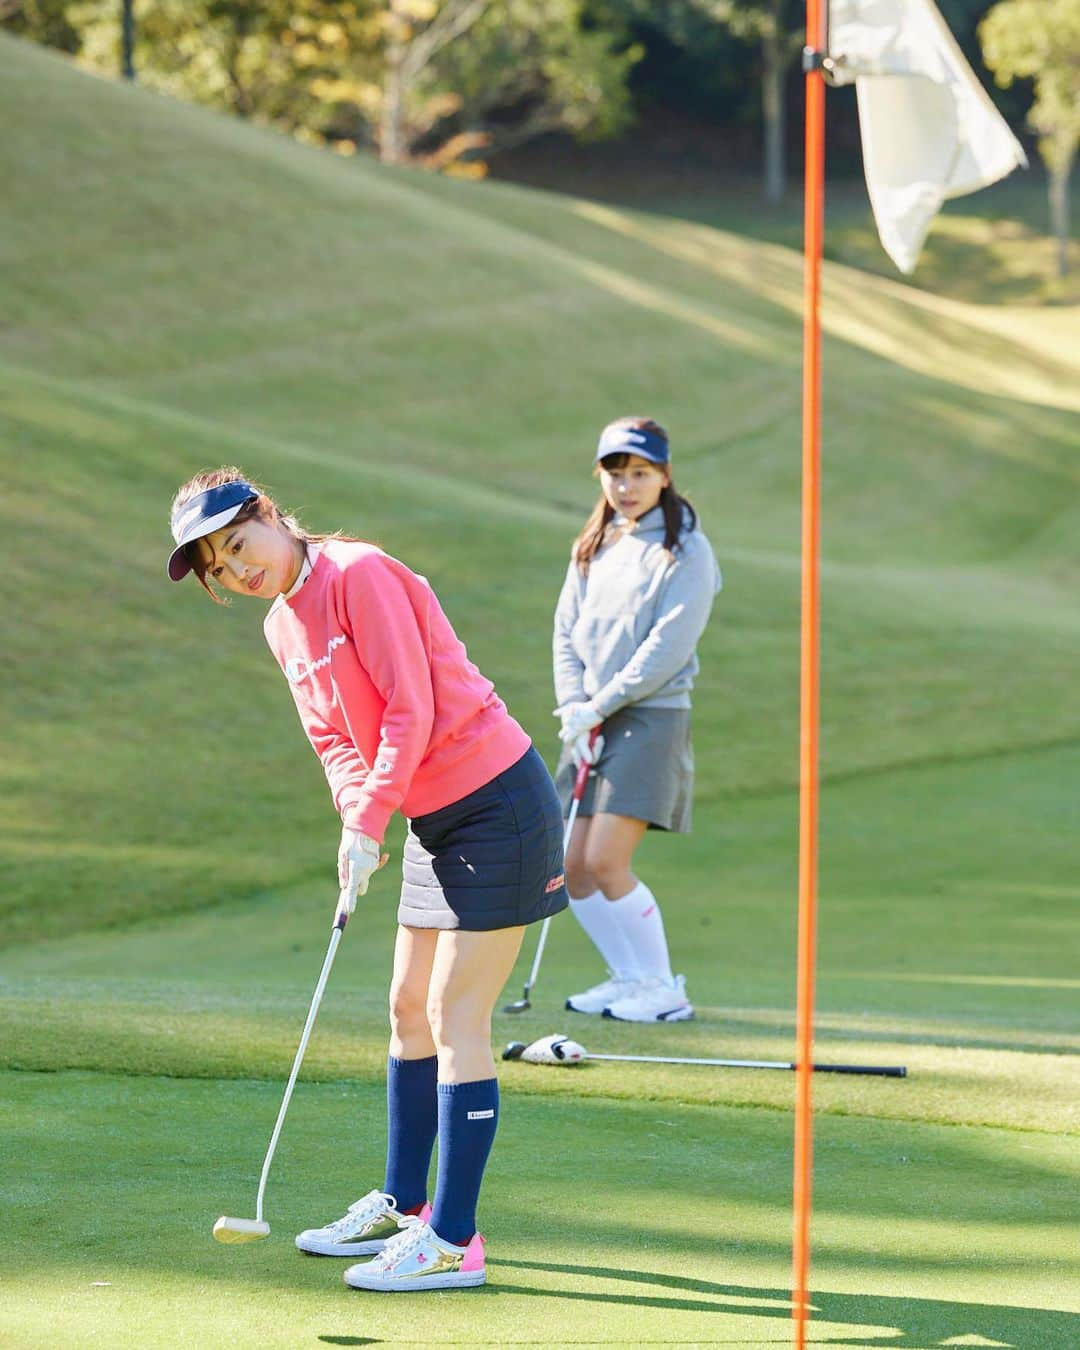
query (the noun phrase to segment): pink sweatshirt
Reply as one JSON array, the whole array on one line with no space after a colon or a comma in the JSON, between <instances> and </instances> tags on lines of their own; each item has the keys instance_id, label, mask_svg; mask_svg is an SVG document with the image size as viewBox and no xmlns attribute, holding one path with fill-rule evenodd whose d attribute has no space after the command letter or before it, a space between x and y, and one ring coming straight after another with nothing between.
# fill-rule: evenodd
<instances>
[{"instance_id":1,"label":"pink sweatshirt","mask_svg":"<svg viewBox=\"0 0 1080 1350\"><path fill-rule=\"evenodd\" d=\"M468 656L427 581L371 544L331 539L320 545L310 576L291 598L279 597L263 623L267 641L288 679L303 727L322 762L334 802L346 826L382 841L391 814L399 808L409 817L424 815L461 799L515 763L530 748L530 739Z\"/></svg>"}]
</instances>

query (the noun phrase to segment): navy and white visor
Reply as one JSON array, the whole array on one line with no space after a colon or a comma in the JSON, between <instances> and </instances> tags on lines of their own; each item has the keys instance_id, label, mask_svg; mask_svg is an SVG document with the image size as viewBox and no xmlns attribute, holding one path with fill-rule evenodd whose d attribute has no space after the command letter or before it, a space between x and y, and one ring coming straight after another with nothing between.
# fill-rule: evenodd
<instances>
[{"instance_id":1,"label":"navy and white visor","mask_svg":"<svg viewBox=\"0 0 1080 1350\"><path fill-rule=\"evenodd\" d=\"M597 463L610 455L621 453L635 455L659 465L667 465L670 461L670 453L667 440L651 431L641 428L615 425L605 428L600 438L596 454Z\"/></svg>"},{"instance_id":2,"label":"navy and white visor","mask_svg":"<svg viewBox=\"0 0 1080 1350\"><path fill-rule=\"evenodd\" d=\"M182 579L193 569L185 551L189 544L214 532L231 522L245 503L259 496L258 490L245 481L234 481L210 488L180 505L174 512L171 521L171 529L176 546L169 558L168 575L174 582Z\"/></svg>"}]
</instances>

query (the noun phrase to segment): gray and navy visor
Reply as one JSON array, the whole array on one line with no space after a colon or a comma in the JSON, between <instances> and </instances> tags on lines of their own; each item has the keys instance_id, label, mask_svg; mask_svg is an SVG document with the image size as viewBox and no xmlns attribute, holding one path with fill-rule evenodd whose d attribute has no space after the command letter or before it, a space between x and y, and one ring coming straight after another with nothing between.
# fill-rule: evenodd
<instances>
[{"instance_id":1,"label":"gray and navy visor","mask_svg":"<svg viewBox=\"0 0 1080 1350\"><path fill-rule=\"evenodd\" d=\"M255 487L244 481L234 481L210 488L180 505L174 510L171 521L171 530L176 545L168 561L168 575L172 581L180 581L193 569L186 552L187 545L220 529L234 519L244 504L260 495Z\"/></svg>"},{"instance_id":2,"label":"gray and navy visor","mask_svg":"<svg viewBox=\"0 0 1080 1350\"><path fill-rule=\"evenodd\" d=\"M610 455L622 453L635 455L659 465L666 465L671 461L668 443L666 439L646 429L616 425L605 428L600 438L596 454L596 462L600 461Z\"/></svg>"}]
</instances>

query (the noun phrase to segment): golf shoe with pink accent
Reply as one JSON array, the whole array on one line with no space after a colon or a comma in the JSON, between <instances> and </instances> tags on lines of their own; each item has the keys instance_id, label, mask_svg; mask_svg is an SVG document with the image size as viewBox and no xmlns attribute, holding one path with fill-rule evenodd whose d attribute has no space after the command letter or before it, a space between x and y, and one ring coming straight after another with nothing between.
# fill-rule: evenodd
<instances>
[{"instance_id":1,"label":"golf shoe with pink accent","mask_svg":"<svg viewBox=\"0 0 1080 1350\"><path fill-rule=\"evenodd\" d=\"M483 1237L477 1232L465 1247L450 1243L437 1235L428 1223L417 1218L406 1218L402 1231L390 1240L373 1260L352 1265L344 1273L344 1281L354 1288L392 1292L471 1287L485 1283L486 1277Z\"/></svg>"},{"instance_id":2,"label":"golf shoe with pink accent","mask_svg":"<svg viewBox=\"0 0 1080 1350\"><path fill-rule=\"evenodd\" d=\"M295 1242L298 1249L314 1255L354 1257L358 1255L371 1255L382 1251L387 1241L400 1233L405 1225L414 1221L411 1217L398 1212L394 1196L376 1190L369 1193L353 1204L343 1217L321 1228L305 1230L296 1236ZM430 1215L430 1206L426 1204L418 1216L425 1221Z\"/></svg>"}]
</instances>

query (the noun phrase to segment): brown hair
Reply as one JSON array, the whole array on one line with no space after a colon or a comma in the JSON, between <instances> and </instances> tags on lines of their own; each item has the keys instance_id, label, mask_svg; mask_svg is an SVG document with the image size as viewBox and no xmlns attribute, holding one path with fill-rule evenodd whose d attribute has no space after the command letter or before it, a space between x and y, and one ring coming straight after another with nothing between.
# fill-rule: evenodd
<instances>
[{"instance_id":1,"label":"brown hair","mask_svg":"<svg viewBox=\"0 0 1080 1350\"><path fill-rule=\"evenodd\" d=\"M296 517L283 511L261 486L236 466L223 466L219 469L203 471L195 475L179 488L172 503L170 518L174 518L177 510L202 492L233 482L248 482L259 495L243 504L233 519L234 524L256 518L268 522L277 519L294 538L305 544L321 542L325 540L351 538L342 533L320 534L307 531ZM185 555L200 584L215 603L228 604L212 586L196 545L198 541L193 541L184 548Z\"/></svg>"},{"instance_id":2,"label":"brown hair","mask_svg":"<svg viewBox=\"0 0 1080 1350\"><path fill-rule=\"evenodd\" d=\"M595 555L608 539L615 511L602 493L573 545L572 555L582 575L586 575ZM658 504L662 510L665 524L664 549L672 558L679 545L680 536L697 528L697 514L690 502L676 491L668 465L668 482L661 491ZM667 432L653 419L641 417L624 417L611 422L607 428L628 428L646 431L668 442ZM594 477L603 468L610 470L625 467L633 452L617 452L604 457L594 471Z\"/></svg>"}]
</instances>

